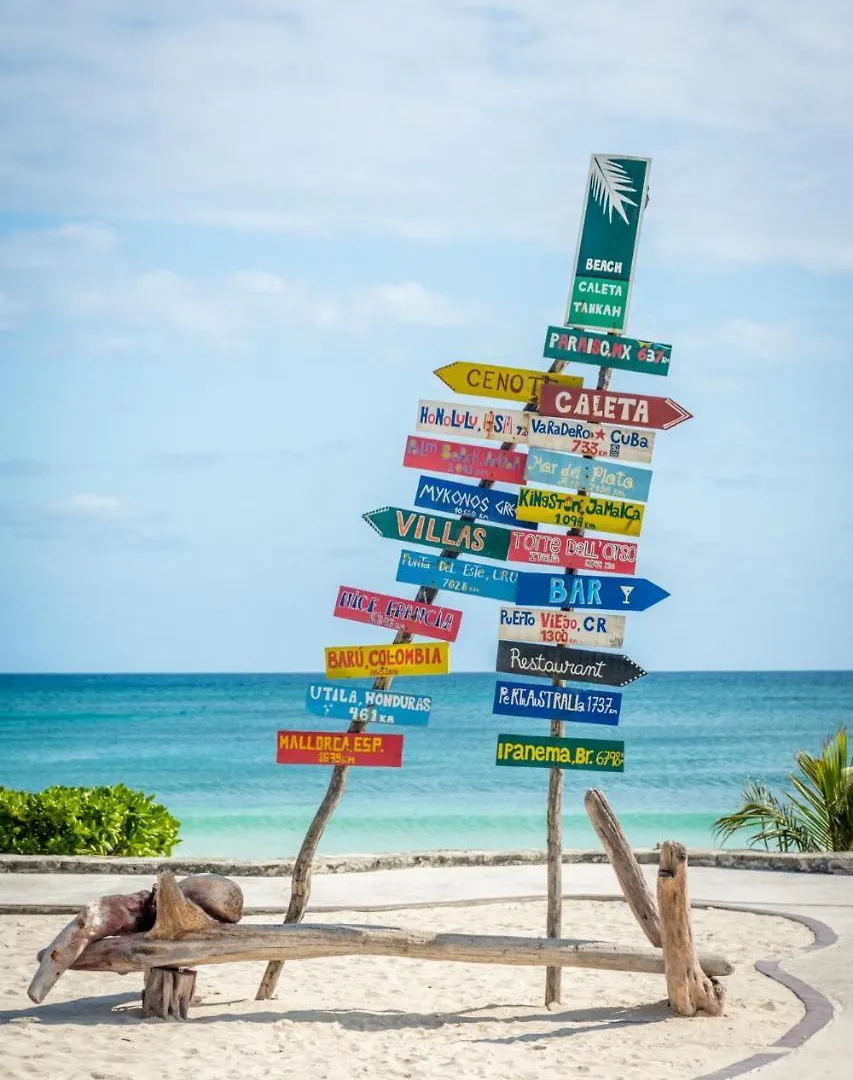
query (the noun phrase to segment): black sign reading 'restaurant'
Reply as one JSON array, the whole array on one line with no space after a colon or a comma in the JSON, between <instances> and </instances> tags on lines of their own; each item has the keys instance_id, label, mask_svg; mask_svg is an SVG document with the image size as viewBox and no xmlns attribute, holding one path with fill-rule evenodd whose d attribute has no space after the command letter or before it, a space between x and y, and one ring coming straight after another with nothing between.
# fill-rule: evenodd
<instances>
[{"instance_id":1,"label":"black sign reading 'restaurant'","mask_svg":"<svg viewBox=\"0 0 853 1080\"><path fill-rule=\"evenodd\" d=\"M564 679L570 681L622 687L646 675L646 671L625 655L606 652L520 642L499 641L496 662L496 671L552 679Z\"/></svg>"}]
</instances>

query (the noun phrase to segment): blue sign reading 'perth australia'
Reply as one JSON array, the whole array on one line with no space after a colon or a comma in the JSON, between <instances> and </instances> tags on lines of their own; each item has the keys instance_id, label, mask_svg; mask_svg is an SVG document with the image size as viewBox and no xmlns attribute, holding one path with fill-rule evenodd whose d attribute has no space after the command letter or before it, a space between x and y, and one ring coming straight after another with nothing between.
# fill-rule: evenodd
<instances>
[{"instance_id":1,"label":"blue sign reading 'perth australia'","mask_svg":"<svg viewBox=\"0 0 853 1080\"><path fill-rule=\"evenodd\" d=\"M432 697L395 691L354 688L329 682L309 684L306 694L306 709L314 715L334 719L415 726L427 726L432 702Z\"/></svg>"},{"instance_id":2,"label":"blue sign reading 'perth australia'","mask_svg":"<svg viewBox=\"0 0 853 1080\"><path fill-rule=\"evenodd\" d=\"M502 715L607 725L617 725L620 716L622 695L618 692L596 690L590 691L559 687L548 687L533 683L504 681L500 680L496 683L493 707L493 713Z\"/></svg>"},{"instance_id":3,"label":"blue sign reading 'perth australia'","mask_svg":"<svg viewBox=\"0 0 853 1080\"><path fill-rule=\"evenodd\" d=\"M631 577L557 574L519 572L515 598L516 603L525 606L538 606L584 608L597 608L622 611L643 611L669 596L668 592L647 579Z\"/></svg>"},{"instance_id":4,"label":"blue sign reading 'perth australia'","mask_svg":"<svg viewBox=\"0 0 853 1080\"><path fill-rule=\"evenodd\" d=\"M518 521L516 517L517 495L509 492L425 476L419 478L414 504L418 507L471 518L490 521L514 528L539 528L536 523Z\"/></svg>"}]
</instances>

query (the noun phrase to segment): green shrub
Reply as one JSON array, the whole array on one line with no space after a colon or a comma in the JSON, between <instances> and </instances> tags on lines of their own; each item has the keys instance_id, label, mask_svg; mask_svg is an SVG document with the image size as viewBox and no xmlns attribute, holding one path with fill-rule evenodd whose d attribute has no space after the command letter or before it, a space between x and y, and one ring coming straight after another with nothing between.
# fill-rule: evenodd
<instances>
[{"instance_id":1,"label":"green shrub","mask_svg":"<svg viewBox=\"0 0 853 1080\"><path fill-rule=\"evenodd\" d=\"M119 784L91 788L55 786L36 793L0 788L0 852L10 854L145 856L170 855L178 839L179 821L162 805L154 802L154 797Z\"/></svg>"}]
</instances>

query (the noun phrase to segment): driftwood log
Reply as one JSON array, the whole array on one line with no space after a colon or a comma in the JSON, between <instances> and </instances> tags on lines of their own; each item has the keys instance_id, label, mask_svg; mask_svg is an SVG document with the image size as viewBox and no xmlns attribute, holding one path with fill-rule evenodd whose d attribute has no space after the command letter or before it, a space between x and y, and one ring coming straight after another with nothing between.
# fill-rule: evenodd
<instances>
[{"instance_id":1,"label":"driftwood log","mask_svg":"<svg viewBox=\"0 0 853 1080\"><path fill-rule=\"evenodd\" d=\"M584 804L591 822L600 840L618 880L626 901L648 940L653 946L660 948L662 943L660 919L656 902L644 878L640 867L613 811L603 792L597 789L589 789L585 794Z\"/></svg>"},{"instance_id":2,"label":"driftwood log","mask_svg":"<svg viewBox=\"0 0 853 1080\"><path fill-rule=\"evenodd\" d=\"M142 998L142 1013L145 1018L155 1018L186 1020L193 995L196 979L196 972L191 969L169 968L153 968L145 972L145 980Z\"/></svg>"},{"instance_id":3,"label":"driftwood log","mask_svg":"<svg viewBox=\"0 0 853 1080\"><path fill-rule=\"evenodd\" d=\"M692 931L687 883L687 853L684 845L666 840L661 846L657 886L657 890L667 991L671 1007L680 1016L693 1016L700 1009L714 1016L723 1015L726 989L712 977L718 973L710 971L696 954Z\"/></svg>"}]
</instances>

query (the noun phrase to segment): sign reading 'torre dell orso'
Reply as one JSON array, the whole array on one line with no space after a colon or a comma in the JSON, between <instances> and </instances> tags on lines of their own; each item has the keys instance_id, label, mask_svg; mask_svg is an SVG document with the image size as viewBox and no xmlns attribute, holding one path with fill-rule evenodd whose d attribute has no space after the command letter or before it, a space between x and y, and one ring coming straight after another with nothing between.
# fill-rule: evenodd
<instances>
[{"instance_id":1,"label":"sign reading 'torre dell orso'","mask_svg":"<svg viewBox=\"0 0 853 1080\"><path fill-rule=\"evenodd\" d=\"M591 158L573 276L565 320L568 325L620 333L626 325L628 303L637 245L647 197L650 159L600 154Z\"/></svg>"},{"instance_id":2,"label":"sign reading 'torre dell orso'","mask_svg":"<svg viewBox=\"0 0 853 1080\"><path fill-rule=\"evenodd\" d=\"M582 537L541 531L531 532L512 529L507 557L509 561L549 567L559 567L605 573L634 574L636 570L637 545L631 542L600 539L587 536Z\"/></svg>"}]
</instances>

